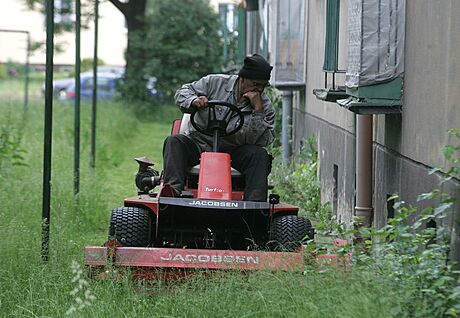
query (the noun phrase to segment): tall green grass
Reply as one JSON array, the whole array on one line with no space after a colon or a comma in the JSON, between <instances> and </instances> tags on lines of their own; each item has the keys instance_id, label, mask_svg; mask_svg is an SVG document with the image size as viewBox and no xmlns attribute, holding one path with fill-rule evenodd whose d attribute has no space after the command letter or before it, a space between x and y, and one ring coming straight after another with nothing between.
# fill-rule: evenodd
<instances>
[{"instance_id":1,"label":"tall green grass","mask_svg":"<svg viewBox=\"0 0 460 318\"><path fill-rule=\"evenodd\" d=\"M407 316L401 304L408 296L392 282L365 272L351 272L319 271L306 266L304 273L292 272L218 273L211 275L198 274L187 281L168 285L158 282L150 284L131 283L128 279L118 282L109 281L101 282L87 280L83 266L83 246L88 245L99 245L106 241L110 209L121 206L123 198L136 193L133 179L138 166L132 158L143 155L150 156L160 171L162 164L161 154L163 139L169 134L172 119L179 114L173 106L157 106L149 120L139 120L127 105L116 103L99 104L98 110L96 169L89 168L90 130L90 105L82 105L80 192L77 199L73 196L73 105L55 103L53 115L52 182L50 259L46 265L40 257L41 235L43 136L44 102L33 103L26 114L22 114L22 103L18 102L0 103L0 127L17 127L23 154L22 165L14 165L12 161L5 163L0 172L0 235L2 246L0 250L0 317L147 317L378 317Z\"/></svg>"}]
</instances>

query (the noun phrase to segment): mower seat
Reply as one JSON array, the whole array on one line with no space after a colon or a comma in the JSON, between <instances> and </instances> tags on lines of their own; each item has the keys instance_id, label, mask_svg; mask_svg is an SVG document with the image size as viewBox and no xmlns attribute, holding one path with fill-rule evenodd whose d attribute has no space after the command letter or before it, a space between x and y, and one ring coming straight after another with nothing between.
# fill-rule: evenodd
<instances>
[{"instance_id":1,"label":"mower seat","mask_svg":"<svg viewBox=\"0 0 460 318\"><path fill-rule=\"evenodd\" d=\"M188 132L190 119L190 114L184 113L181 122L179 132L180 134L184 134ZM191 168L188 172L188 174L193 175L199 175L200 168L199 164ZM233 168L231 168L231 176L234 177L240 177L243 175L239 171Z\"/></svg>"}]
</instances>

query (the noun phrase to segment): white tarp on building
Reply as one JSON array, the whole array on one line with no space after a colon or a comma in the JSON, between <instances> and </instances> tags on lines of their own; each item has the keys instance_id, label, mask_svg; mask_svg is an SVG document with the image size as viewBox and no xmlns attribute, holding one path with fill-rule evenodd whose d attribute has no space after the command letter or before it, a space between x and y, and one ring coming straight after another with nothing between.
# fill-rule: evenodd
<instances>
[{"instance_id":1,"label":"white tarp on building","mask_svg":"<svg viewBox=\"0 0 460 318\"><path fill-rule=\"evenodd\" d=\"M404 73L404 53L405 31L405 0L349 0L349 19L348 23L349 27L348 32L349 37L348 50L348 66L346 76L346 86L352 88L386 82L400 76Z\"/></svg>"}]
</instances>

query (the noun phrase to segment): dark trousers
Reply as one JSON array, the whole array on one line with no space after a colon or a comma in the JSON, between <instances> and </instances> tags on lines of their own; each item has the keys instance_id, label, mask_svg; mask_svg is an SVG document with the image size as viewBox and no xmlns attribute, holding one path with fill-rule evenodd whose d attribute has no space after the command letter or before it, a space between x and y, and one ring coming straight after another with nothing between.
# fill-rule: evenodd
<instances>
[{"instance_id":1,"label":"dark trousers","mask_svg":"<svg viewBox=\"0 0 460 318\"><path fill-rule=\"evenodd\" d=\"M231 157L231 166L243 174L245 178L245 183L244 200L251 201L267 201L267 195L268 183L267 178L269 173L270 157L264 148L256 145L244 145L236 148L230 153ZM199 164L200 151L193 141L188 137L181 134L169 136L165 139L163 150L164 168L164 182L170 184L178 194L184 189L186 176L188 170L195 165Z\"/></svg>"}]
</instances>

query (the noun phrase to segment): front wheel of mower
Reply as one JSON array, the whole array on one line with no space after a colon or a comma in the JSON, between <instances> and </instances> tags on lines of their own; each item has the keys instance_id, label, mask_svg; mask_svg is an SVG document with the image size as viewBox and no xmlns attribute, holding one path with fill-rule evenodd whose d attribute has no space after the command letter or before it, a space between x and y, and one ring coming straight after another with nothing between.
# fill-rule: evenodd
<instances>
[{"instance_id":1,"label":"front wheel of mower","mask_svg":"<svg viewBox=\"0 0 460 318\"><path fill-rule=\"evenodd\" d=\"M150 245L151 241L151 228L152 228L150 212L145 209L134 207L113 208L110 220L109 235L109 240L116 239L124 246L131 247L146 247Z\"/></svg>"},{"instance_id":2,"label":"front wheel of mower","mask_svg":"<svg viewBox=\"0 0 460 318\"><path fill-rule=\"evenodd\" d=\"M273 219L270 230L270 240L268 245L271 250L292 252L298 249L304 239L313 239L314 234L314 230L309 220L296 215L285 215Z\"/></svg>"}]
</instances>

